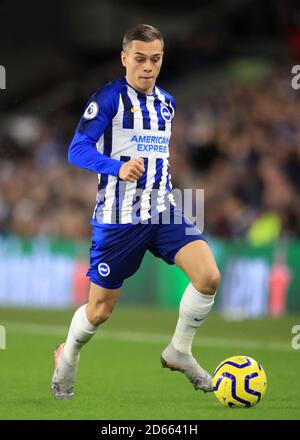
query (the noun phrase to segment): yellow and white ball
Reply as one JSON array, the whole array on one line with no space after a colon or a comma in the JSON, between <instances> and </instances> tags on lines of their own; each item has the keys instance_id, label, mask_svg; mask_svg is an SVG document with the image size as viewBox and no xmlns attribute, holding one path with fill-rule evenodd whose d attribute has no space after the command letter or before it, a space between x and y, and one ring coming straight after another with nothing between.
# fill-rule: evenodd
<instances>
[{"instance_id":1,"label":"yellow and white ball","mask_svg":"<svg viewBox=\"0 0 300 440\"><path fill-rule=\"evenodd\" d=\"M266 392L267 384L266 375L261 365L255 360L248 356L239 355L230 357L221 362L216 369L213 376L213 382L214 394L222 405L230 407L250 407L255 405L260 402Z\"/></svg>"}]
</instances>

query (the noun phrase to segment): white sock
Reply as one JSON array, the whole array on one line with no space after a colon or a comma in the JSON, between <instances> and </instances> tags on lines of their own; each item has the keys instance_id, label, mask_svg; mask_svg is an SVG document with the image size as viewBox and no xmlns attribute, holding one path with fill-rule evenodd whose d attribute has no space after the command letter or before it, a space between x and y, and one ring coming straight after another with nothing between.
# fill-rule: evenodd
<instances>
[{"instance_id":1,"label":"white sock","mask_svg":"<svg viewBox=\"0 0 300 440\"><path fill-rule=\"evenodd\" d=\"M191 348L193 339L198 327L202 324L207 315L211 309L214 302L215 295L205 295L197 291L191 283L187 287L182 297L180 304L178 322L172 339L172 343L176 350L185 353L191 353Z\"/></svg>"},{"instance_id":2,"label":"white sock","mask_svg":"<svg viewBox=\"0 0 300 440\"><path fill-rule=\"evenodd\" d=\"M78 359L79 353L81 349L91 338L96 332L99 326L95 326L89 322L86 312L86 305L83 305L76 311L72 319L67 338L63 351L66 359L70 364L74 363Z\"/></svg>"}]
</instances>

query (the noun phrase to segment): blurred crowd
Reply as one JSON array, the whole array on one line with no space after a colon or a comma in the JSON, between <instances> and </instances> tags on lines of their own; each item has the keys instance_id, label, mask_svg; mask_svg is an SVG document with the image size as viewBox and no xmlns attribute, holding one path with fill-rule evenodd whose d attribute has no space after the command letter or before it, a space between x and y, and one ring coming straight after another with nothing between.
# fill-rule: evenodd
<instances>
[{"instance_id":1,"label":"blurred crowd","mask_svg":"<svg viewBox=\"0 0 300 440\"><path fill-rule=\"evenodd\" d=\"M246 238L257 244L272 242L281 237L300 238L300 112L300 92L291 88L291 78L276 70L259 81L249 82L230 81L222 90L212 90L204 96L190 97L187 105L178 107L174 123L171 144L171 170L173 186L181 188L203 188L205 197L205 224L204 233L210 236L226 239ZM74 167L67 162L67 151L80 115L77 102L74 108L62 110L50 118L22 116L9 117L0 132L0 234L13 233L25 236L38 235L72 238L88 238L90 234L89 220L92 214L96 198L97 176L93 173Z\"/></svg>"},{"instance_id":2,"label":"blurred crowd","mask_svg":"<svg viewBox=\"0 0 300 440\"><path fill-rule=\"evenodd\" d=\"M205 230L209 235L224 238L247 238L254 243L263 244L276 241L280 238L300 238L300 93L291 87L291 77L279 69L267 75L259 81L249 82L232 81L224 90L211 91L204 100L197 99L190 111L183 113L178 112L174 126L174 134L172 142L180 148L173 162L174 174L177 185L185 187L205 188Z\"/></svg>"}]
</instances>

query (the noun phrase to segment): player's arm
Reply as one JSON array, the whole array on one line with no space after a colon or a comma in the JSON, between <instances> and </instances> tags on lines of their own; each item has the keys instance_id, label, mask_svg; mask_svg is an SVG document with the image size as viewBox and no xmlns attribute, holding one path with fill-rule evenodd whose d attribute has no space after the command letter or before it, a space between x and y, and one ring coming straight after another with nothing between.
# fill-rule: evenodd
<instances>
[{"instance_id":1,"label":"player's arm","mask_svg":"<svg viewBox=\"0 0 300 440\"><path fill-rule=\"evenodd\" d=\"M94 139L84 134L76 133L70 145L68 153L68 159L70 163L76 166L101 174L107 174L117 176L121 167L124 163L122 161L118 161L98 152L95 146L96 143Z\"/></svg>"},{"instance_id":2,"label":"player's arm","mask_svg":"<svg viewBox=\"0 0 300 440\"><path fill-rule=\"evenodd\" d=\"M144 163L142 158L135 158L125 163L121 161L107 157L107 156L97 151L95 147L95 141L91 138L85 135L78 133L76 133L70 145L68 156L69 162L82 168L102 174L107 174L117 176L126 181L133 182L139 178L144 173Z\"/></svg>"}]
</instances>

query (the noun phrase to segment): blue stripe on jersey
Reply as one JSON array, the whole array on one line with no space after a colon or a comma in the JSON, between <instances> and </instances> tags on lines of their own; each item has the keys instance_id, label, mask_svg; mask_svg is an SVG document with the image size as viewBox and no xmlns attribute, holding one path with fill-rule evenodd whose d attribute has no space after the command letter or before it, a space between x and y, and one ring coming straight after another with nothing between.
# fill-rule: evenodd
<instances>
[{"instance_id":1,"label":"blue stripe on jersey","mask_svg":"<svg viewBox=\"0 0 300 440\"><path fill-rule=\"evenodd\" d=\"M160 158L157 158L156 161L156 167L155 182L153 186L153 189L158 189L159 187L162 176L163 162L164 160Z\"/></svg>"},{"instance_id":2,"label":"blue stripe on jersey","mask_svg":"<svg viewBox=\"0 0 300 440\"><path fill-rule=\"evenodd\" d=\"M130 156L120 156L120 161L122 161L126 162L132 159L131 158Z\"/></svg>"},{"instance_id":3,"label":"blue stripe on jersey","mask_svg":"<svg viewBox=\"0 0 300 440\"><path fill-rule=\"evenodd\" d=\"M101 174L100 179L100 181L98 185L98 203L95 212L95 217L97 216L98 210L99 208L103 208L103 206L105 202L105 189L107 185L109 175L107 174ZM109 157L111 156L112 148L112 124L109 124L109 125L105 130L103 134L103 139L104 147L103 154L104 154Z\"/></svg>"},{"instance_id":4,"label":"blue stripe on jersey","mask_svg":"<svg viewBox=\"0 0 300 440\"><path fill-rule=\"evenodd\" d=\"M121 92L121 96L124 108L123 119L123 128L132 129L134 128L134 113L131 112L131 108L133 108L132 102L127 93L127 88L122 88Z\"/></svg>"},{"instance_id":5,"label":"blue stripe on jersey","mask_svg":"<svg viewBox=\"0 0 300 440\"><path fill-rule=\"evenodd\" d=\"M165 101L167 105L167 106L171 108L170 103L170 98L169 98L165 96Z\"/></svg>"},{"instance_id":6,"label":"blue stripe on jersey","mask_svg":"<svg viewBox=\"0 0 300 440\"><path fill-rule=\"evenodd\" d=\"M141 189L145 189L146 185L148 168L148 158L145 157L143 158L144 162L144 166L145 170L141 177L138 179L136 188ZM141 197L136 195L136 193L134 194L132 206L136 205L136 203L141 202ZM140 204L139 207L136 211L136 217L140 217Z\"/></svg>"},{"instance_id":7,"label":"blue stripe on jersey","mask_svg":"<svg viewBox=\"0 0 300 440\"><path fill-rule=\"evenodd\" d=\"M104 147L103 154L104 154L109 157L111 156L112 148L112 123L110 123L104 132Z\"/></svg>"},{"instance_id":8,"label":"blue stripe on jersey","mask_svg":"<svg viewBox=\"0 0 300 440\"><path fill-rule=\"evenodd\" d=\"M165 121L162 116L161 113L161 102L155 93L154 94L155 98L154 102L154 106L157 114L158 120L158 130L165 131Z\"/></svg>"},{"instance_id":9,"label":"blue stripe on jersey","mask_svg":"<svg viewBox=\"0 0 300 440\"><path fill-rule=\"evenodd\" d=\"M143 118L143 129L151 129L150 119L150 115L146 105L146 97L140 94L138 94L138 99L140 103L141 110Z\"/></svg>"},{"instance_id":10,"label":"blue stripe on jersey","mask_svg":"<svg viewBox=\"0 0 300 440\"><path fill-rule=\"evenodd\" d=\"M137 188L143 188L143 190L146 186L147 175L148 167L148 158L146 157L143 158L144 162L144 166L145 170L143 174L140 177L137 182Z\"/></svg>"},{"instance_id":11,"label":"blue stripe on jersey","mask_svg":"<svg viewBox=\"0 0 300 440\"><path fill-rule=\"evenodd\" d=\"M153 185L152 189L156 190L154 195L151 191L150 202L150 210L148 211L150 215L153 213L152 208L156 206L157 202L157 191L159 188L162 176L163 162L164 162L163 159L159 158L157 158L156 161L156 169L154 185Z\"/></svg>"}]
</instances>

